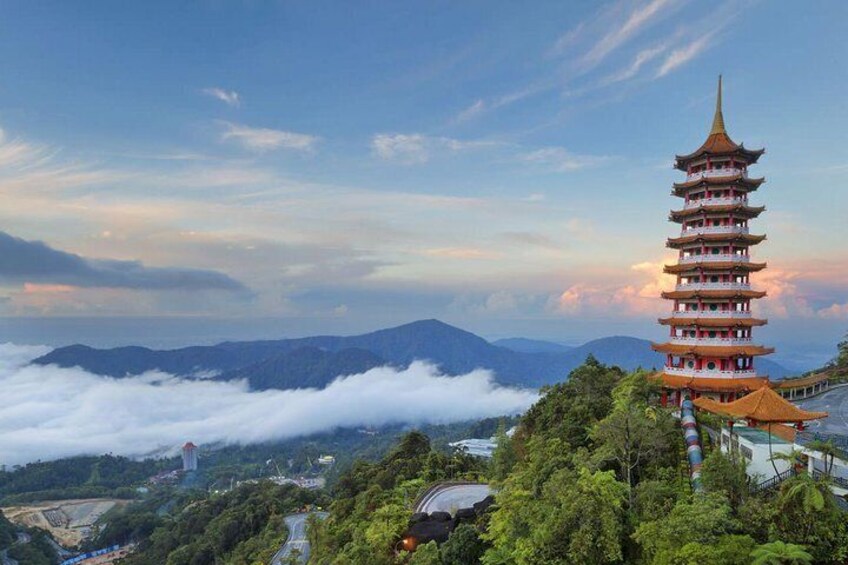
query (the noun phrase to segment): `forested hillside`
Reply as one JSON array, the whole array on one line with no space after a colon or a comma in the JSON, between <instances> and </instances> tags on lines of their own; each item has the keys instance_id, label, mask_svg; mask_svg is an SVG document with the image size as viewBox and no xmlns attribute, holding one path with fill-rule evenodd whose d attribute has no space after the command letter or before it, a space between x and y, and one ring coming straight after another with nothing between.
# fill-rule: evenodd
<instances>
[{"instance_id":1,"label":"forested hillside","mask_svg":"<svg viewBox=\"0 0 848 565\"><path fill-rule=\"evenodd\" d=\"M127 565L200 565L222 563L237 565L251 565L255 563L268 563L287 535L284 517L306 506L323 502L320 494L290 485L281 486L265 481L247 484L225 494L204 498L184 499L173 513L162 517L152 505L132 505L123 513L112 516L110 523L95 544L123 543L131 541L140 541L139 549L123 562Z\"/></svg>"},{"instance_id":2,"label":"forested hillside","mask_svg":"<svg viewBox=\"0 0 848 565\"><path fill-rule=\"evenodd\" d=\"M129 498L135 496L134 486L140 485L149 477L164 469L173 468L177 463L168 459L136 461L123 457L108 455L75 457L46 462L36 462L8 471L0 472L0 500L5 504L11 504L39 500L48 500L110 496Z\"/></svg>"},{"instance_id":3,"label":"forested hillside","mask_svg":"<svg viewBox=\"0 0 848 565\"><path fill-rule=\"evenodd\" d=\"M569 381L545 389L543 397L525 414L512 440L501 434L495 457L485 473L499 489L494 512L479 518L474 528L458 527L440 548L433 542L419 546L413 555L400 550L399 539L410 523L412 494L440 476L437 470L450 469L457 477L478 477L480 473L470 462L445 460L430 452L426 439L414 434L406 437L395 451L378 464L358 464L338 482L330 519L311 528L315 562L321 565L364 564L460 565L480 562L486 565L641 563L655 565L691 564L745 565L756 563L792 563L843 563L848 556L848 521L830 494L825 481L802 475L785 481L779 489L753 495L742 463L729 459L705 440L706 457L703 467L704 494L691 492L681 432L670 411L656 406L657 389L641 372L629 374L592 359L571 373Z\"/></svg>"}]
</instances>

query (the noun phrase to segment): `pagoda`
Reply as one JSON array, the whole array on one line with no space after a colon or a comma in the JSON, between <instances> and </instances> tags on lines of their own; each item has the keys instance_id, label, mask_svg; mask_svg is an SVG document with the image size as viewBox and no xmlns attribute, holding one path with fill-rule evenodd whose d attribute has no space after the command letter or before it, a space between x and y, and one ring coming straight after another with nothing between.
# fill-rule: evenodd
<instances>
[{"instance_id":1,"label":"pagoda","mask_svg":"<svg viewBox=\"0 0 848 565\"><path fill-rule=\"evenodd\" d=\"M675 168L686 173L686 181L673 184L672 195L682 199L682 207L671 212L669 220L681 225L680 235L668 239L667 246L679 252L677 262L664 268L665 273L676 275L676 288L661 295L674 304L671 315L658 321L669 328L669 341L653 345L653 349L666 355L665 366L660 376L662 387L661 403L680 404L683 391L689 390L693 398L705 396L719 402L731 402L768 384L768 377L757 373L754 358L774 351L753 342L753 328L765 325L768 321L752 316L751 303L767 294L751 287L751 274L763 270L767 264L752 261L751 249L765 239L765 235L755 235L749 231L749 223L764 211L764 207L751 205L748 197L761 186L765 179L748 177L748 167L756 163L765 150L750 150L732 140L727 133L722 112L722 84L719 76L715 114L710 132L705 142L693 153L675 156Z\"/></svg>"}]
</instances>

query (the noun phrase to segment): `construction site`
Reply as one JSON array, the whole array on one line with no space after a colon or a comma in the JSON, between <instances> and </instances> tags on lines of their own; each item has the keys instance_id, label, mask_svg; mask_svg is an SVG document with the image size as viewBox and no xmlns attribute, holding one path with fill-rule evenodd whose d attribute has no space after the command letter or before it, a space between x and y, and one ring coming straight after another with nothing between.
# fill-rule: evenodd
<instances>
[{"instance_id":1,"label":"construction site","mask_svg":"<svg viewBox=\"0 0 848 565\"><path fill-rule=\"evenodd\" d=\"M130 501L118 499L78 499L76 500L48 501L18 506L5 507L0 509L7 518L14 523L30 527L35 527L48 531L58 543L67 548L72 548L77 546L91 535L94 526L102 516L114 508L127 505Z\"/></svg>"}]
</instances>

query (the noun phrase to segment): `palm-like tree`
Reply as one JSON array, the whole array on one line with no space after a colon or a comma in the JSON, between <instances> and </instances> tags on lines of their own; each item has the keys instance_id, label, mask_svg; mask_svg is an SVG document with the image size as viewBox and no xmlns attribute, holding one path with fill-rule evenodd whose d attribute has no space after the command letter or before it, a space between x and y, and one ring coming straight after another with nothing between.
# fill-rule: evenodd
<instances>
[{"instance_id":1,"label":"palm-like tree","mask_svg":"<svg viewBox=\"0 0 848 565\"><path fill-rule=\"evenodd\" d=\"M807 475L803 475L796 478L790 486L782 492L778 501L779 507L782 509L793 506L797 508L800 507L805 513L818 512L823 510L825 506L825 495L814 480Z\"/></svg>"},{"instance_id":2,"label":"palm-like tree","mask_svg":"<svg viewBox=\"0 0 848 565\"><path fill-rule=\"evenodd\" d=\"M804 546L779 541L763 544L754 549L750 555L752 565L808 565L812 563L813 559L812 555L805 550Z\"/></svg>"},{"instance_id":3,"label":"palm-like tree","mask_svg":"<svg viewBox=\"0 0 848 565\"><path fill-rule=\"evenodd\" d=\"M834 458L838 455L840 455L840 451L835 447L832 440L825 441L819 440L814 440L807 445L808 448L819 452L824 456L825 470L825 475L829 478L833 470Z\"/></svg>"}]
</instances>

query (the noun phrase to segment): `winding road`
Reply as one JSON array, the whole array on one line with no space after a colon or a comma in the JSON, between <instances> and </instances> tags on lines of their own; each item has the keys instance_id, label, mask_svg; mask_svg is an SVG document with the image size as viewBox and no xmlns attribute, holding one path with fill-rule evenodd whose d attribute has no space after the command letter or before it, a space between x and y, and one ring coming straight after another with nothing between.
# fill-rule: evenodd
<instances>
[{"instance_id":1,"label":"winding road","mask_svg":"<svg viewBox=\"0 0 848 565\"><path fill-rule=\"evenodd\" d=\"M432 489L422 497L416 506L415 512L422 512L431 513L437 511L447 512L453 515L459 508L468 508L481 501L494 492L488 484L442 484Z\"/></svg>"},{"instance_id":2,"label":"winding road","mask_svg":"<svg viewBox=\"0 0 848 565\"><path fill-rule=\"evenodd\" d=\"M298 563L305 563L309 560L310 548L306 533L306 521L309 515L314 514L323 519L327 517L329 513L323 512L313 512L311 513L300 513L286 516L284 520L288 529L288 536L286 541L280 549L273 557L271 561L271 565L286 565L286 560L292 557L294 550L299 550Z\"/></svg>"},{"instance_id":3,"label":"winding road","mask_svg":"<svg viewBox=\"0 0 848 565\"><path fill-rule=\"evenodd\" d=\"M811 423L811 431L848 435L848 386L839 386L819 395L796 403L804 409L811 411L825 411L829 413L829 417L819 422Z\"/></svg>"}]
</instances>

